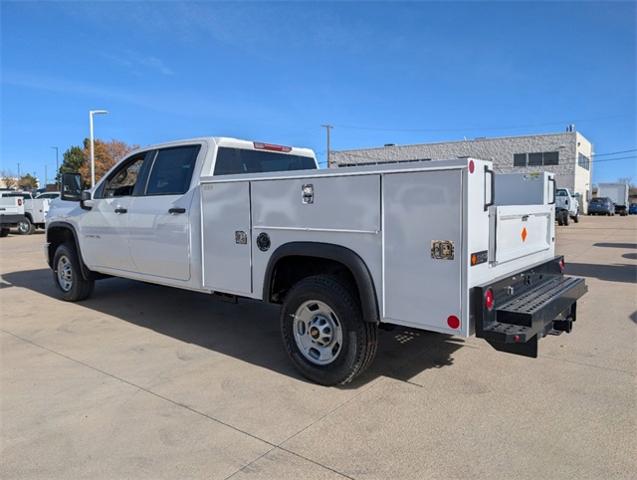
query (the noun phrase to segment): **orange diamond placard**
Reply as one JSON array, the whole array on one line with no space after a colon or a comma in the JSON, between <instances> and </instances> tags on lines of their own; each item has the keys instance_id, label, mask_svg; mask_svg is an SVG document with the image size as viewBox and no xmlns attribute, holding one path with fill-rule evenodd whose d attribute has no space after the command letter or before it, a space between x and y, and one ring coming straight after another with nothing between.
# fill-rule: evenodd
<instances>
[{"instance_id":1,"label":"orange diamond placard","mask_svg":"<svg viewBox=\"0 0 637 480\"><path fill-rule=\"evenodd\" d=\"M527 230L525 226L522 230L521 235L522 240L524 243L527 237Z\"/></svg>"}]
</instances>

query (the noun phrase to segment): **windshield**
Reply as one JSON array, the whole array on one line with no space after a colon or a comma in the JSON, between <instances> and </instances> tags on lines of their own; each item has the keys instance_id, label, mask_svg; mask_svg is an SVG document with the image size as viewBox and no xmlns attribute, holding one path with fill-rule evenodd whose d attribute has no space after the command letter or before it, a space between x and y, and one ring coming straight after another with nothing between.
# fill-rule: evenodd
<instances>
[{"instance_id":1,"label":"windshield","mask_svg":"<svg viewBox=\"0 0 637 480\"><path fill-rule=\"evenodd\" d=\"M316 169L315 160L311 157L267 151L262 151L224 147L219 147L214 171L214 175L223 175L245 173L272 172L281 171L301 170Z\"/></svg>"},{"instance_id":2,"label":"windshield","mask_svg":"<svg viewBox=\"0 0 637 480\"><path fill-rule=\"evenodd\" d=\"M564 190L557 190L556 195L559 196L568 196L568 193Z\"/></svg>"}]
</instances>

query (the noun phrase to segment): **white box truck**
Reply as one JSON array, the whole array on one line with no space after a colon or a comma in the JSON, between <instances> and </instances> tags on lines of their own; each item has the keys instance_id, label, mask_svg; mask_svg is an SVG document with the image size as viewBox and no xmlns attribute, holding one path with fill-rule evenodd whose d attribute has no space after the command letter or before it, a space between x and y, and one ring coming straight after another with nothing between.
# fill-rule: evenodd
<instances>
[{"instance_id":1,"label":"white box truck","mask_svg":"<svg viewBox=\"0 0 637 480\"><path fill-rule=\"evenodd\" d=\"M602 197L609 198L615 205L615 211L623 216L628 215L629 199L629 185L625 183L600 183L598 186L597 197Z\"/></svg>"},{"instance_id":2,"label":"white box truck","mask_svg":"<svg viewBox=\"0 0 637 480\"><path fill-rule=\"evenodd\" d=\"M489 161L468 159L318 170L312 150L219 137L208 137L147 147L134 152L113 167L90 191L80 191L79 175L64 175L62 201L53 203L47 219L46 258L53 271L53 278L64 300L79 301L91 295L95 280L110 275L212 294L256 299L281 305L280 324L285 347L293 363L306 378L325 385L346 384L368 367L376 354L378 327L390 324L466 337L476 335L501 351L536 357L539 339L550 333L569 332L576 318L576 301L587 289L583 279L563 275L564 259L555 255L554 205L539 198L537 203L519 205L496 192L496 176Z\"/></svg>"}]
</instances>

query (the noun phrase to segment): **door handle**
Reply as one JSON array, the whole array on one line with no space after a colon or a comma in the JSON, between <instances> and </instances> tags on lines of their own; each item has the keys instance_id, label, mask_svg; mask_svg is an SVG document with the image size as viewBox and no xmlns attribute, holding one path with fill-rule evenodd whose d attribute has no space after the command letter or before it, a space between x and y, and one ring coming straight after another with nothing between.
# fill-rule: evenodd
<instances>
[{"instance_id":1,"label":"door handle","mask_svg":"<svg viewBox=\"0 0 637 480\"><path fill-rule=\"evenodd\" d=\"M181 214L186 212L186 209L184 208L171 208L167 211L171 214Z\"/></svg>"},{"instance_id":2,"label":"door handle","mask_svg":"<svg viewBox=\"0 0 637 480\"><path fill-rule=\"evenodd\" d=\"M118 207L113 211L118 214L122 214L127 213L127 209L126 208Z\"/></svg>"}]
</instances>

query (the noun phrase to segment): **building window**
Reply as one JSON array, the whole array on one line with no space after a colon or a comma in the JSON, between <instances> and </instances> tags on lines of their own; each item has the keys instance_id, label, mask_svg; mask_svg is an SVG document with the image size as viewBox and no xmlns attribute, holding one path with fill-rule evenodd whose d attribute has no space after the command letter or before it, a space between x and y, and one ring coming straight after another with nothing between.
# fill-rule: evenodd
<instances>
[{"instance_id":1,"label":"building window","mask_svg":"<svg viewBox=\"0 0 637 480\"><path fill-rule=\"evenodd\" d=\"M559 152L544 152L543 155L543 164L546 165L558 165L559 163Z\"/></svg>"},{"instance_id":2,"label":"building window","mask_svg":"<svg viewBox=\"0 0 637 480\"><path fill-rule=\"evenodd\" d=\"M589 157L586 156L579 152L578 157L578 165L581 167L587 169L585 170L590 170L590 161Z\"/></svg>"},{"instance_id":3,"label":"building window","mask_svg":"<svg viewBox=\"0 0 637 480\"><path fill-rule=\"evenodd\" d=\"M526 161L526 153L517 153L519 154L514 154L513 158L513 162L514 166L519 167L525 167L527 162Z\"/></svg>"},{"instance_id":4,"label":"building window","mask_svg":"<svg viewBox=\"0 0 637 480\"><path fill-rule=\"evenodd\" d=\"M535 153L518 153L513 155L513 165L517 167L552 165L559 165L559 152L537 152Z\"/></svg>"},{"instance_id":5,"label":"building window","mask_svg":"<svg viewBox=\"0 0 637 480\"><path fill-rule=\"evenodd\" d=\"M541 166L542 164L542 154L541 152L539 153L529 153L528 158L528 166Z\"/></svg>"}]
</instances>

